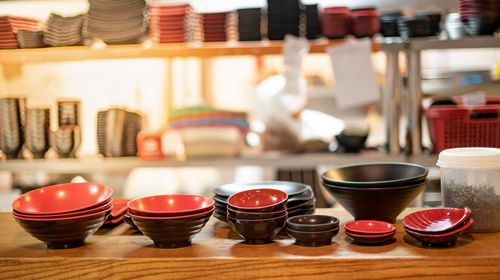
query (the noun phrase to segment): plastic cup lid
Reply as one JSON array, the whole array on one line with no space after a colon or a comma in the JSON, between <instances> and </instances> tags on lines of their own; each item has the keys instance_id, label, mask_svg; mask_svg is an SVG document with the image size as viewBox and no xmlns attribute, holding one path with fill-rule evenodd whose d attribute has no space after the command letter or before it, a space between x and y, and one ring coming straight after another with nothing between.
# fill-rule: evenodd
<instances>
[{"instance_id":1,"label":"plastic cup lid","mask_svg":"<svg viewBox=\"0 0 500 280\"><path fill-rule=\"evenodd\" d=\"M489 148L471 147L469 148L456 148L443 150L439 155L437 166L445 168L472 169L500 169L500 148Z\"/></svg>"}]
</instances>

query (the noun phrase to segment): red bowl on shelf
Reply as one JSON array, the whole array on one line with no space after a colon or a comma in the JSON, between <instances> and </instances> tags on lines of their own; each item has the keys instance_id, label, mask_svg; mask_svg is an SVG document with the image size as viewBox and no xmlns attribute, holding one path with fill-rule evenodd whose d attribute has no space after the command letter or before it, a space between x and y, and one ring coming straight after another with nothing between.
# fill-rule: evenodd
<instances>
[{"instance_id":1,"label":"red bowl on shelf","mask_svg":"<svg viewBox=\"0 0 500 280\"><path fill-rule=\"evenodd\" d=\"M110 201L113 192L111 188L101 184L87 182L85 183L69 183L49 186L30 191L22 195L14 201L12 205L14 210L19 213L31 215L47 215L60 214L85 210L97 207L105 204Z\"/></svg>"},{"instance_id":2,"label":"red bowl on shelf","mask_svg":"<svg viewBox=\"0 0 500 280\"><path fill-rule=\"evenodd\" d=\"M139 215L132 213L129 210L128 214L129 216L141 219L156 220L166 220L185 219L187 220L196 219L199 217L204 216L213 212L215 208L216 207L212 207L212 208L204 212L197 213L184 215L170 216L153 216Z\"/></svg>"},{"instance_id":3,"label":"red bowl on shelf","mask_svg":"<svg viewBox=\"0 0 500 280\"><path fill-rule=\"evenodd\" d=\"M345 230L350 232L354 234L373 235L381 235L393 233L397 230L394 224L382 221L374 220L358 220L349 222L344 225Z\"/></svg>"},{"instance_id":4,"label":"red bowl on shelf","mask_svg":"<svg viewBox=\"0 0 500 280\"><path fill-rule=\"evenodd\" d=\"M273 212L282 210L286 209L286 205L288 197L287 193L279 190L273 189L266 189L255 189L239 192L233 195L228 198L227 202L229 206L236 210L242 211L253 212Z\"/></svg>"},{"instance_id":5,"label":"red bowl on shelf","mask_svg":"<svg viewBox=\"0 0 500 280\"><path fill-rule=\"evenodd\" d=\"M451 246L455 245L457 240L460 235L474 223L474 220L471 218L466 221L460 226L451 231L443 233L424 233L413 231L407 228L404 228L407 234L421 242L423 245L431 247L434 246Z\"/></svg>"},{"instance_id":6,"label":"red bowl on shelf","mask_svg":"<svg viewBox=\"0 0 500 280\"><path fill-rule=\"evenodd\" d=\"M141 216L155 216L162 217L188 215L205 212L213 208L215 202L212 198L197 195L179 194L173 194L171 195L164 195L150 196L136 199L129 201L127 205L129 209L130 214L133 214Z\"/></svg>"},{"instance_id":7,"label":"red bowl on shelf","mask_svg":"<svg viewBox=\"0 0 500 280\"><path fill-rule=\"evenodd\" d=\"M463 208L441 208L425 210L412 213L403 218L402 223L404 227L412 231L424 233L442 233L453 229L459 226L467 219L468 219L471 213L471 209L467 207Z\"/></svg>"}]
</instances>

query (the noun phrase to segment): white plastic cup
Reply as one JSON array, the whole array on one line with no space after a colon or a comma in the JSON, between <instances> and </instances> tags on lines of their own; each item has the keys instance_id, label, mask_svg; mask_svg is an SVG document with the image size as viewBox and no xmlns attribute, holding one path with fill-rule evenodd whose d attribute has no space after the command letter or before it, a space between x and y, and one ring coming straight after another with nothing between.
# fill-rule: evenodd
<instances>
[{"instance_id":1,"label":"white plastic cup","mask_svg":"<svg viewBox=\"0 0 500 280\"><path fill-rule=\"evenodd\" d=\"M471 217L475 220L469 232L496 232L500 231L500 149L496 148L484 148L472 147L470 148L458 148L448 149L441 152L437 163L441 171L441 191L443 206L448 207L461 208L468 207L472 210Z\"/></svg>"}]
</instances>

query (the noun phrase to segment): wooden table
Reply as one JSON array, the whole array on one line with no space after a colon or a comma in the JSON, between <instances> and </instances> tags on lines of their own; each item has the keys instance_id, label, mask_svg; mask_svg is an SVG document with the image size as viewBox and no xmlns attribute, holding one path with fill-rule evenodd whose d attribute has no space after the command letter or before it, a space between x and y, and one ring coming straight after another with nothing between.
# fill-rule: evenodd
<instances>
[{"instance_id":1,"label":"wooden table","mask_svg":"<svg viewBox=\"0 0 500 280\"><path fill-rule=\"evenodd\" d=\"M150 239L131 229L126 223L112 229L102 229L87 239L86 245L78 248L59 250L45 249L44 245L24 231L15 221L9 213L0 213L0 279L46 279L50 278L65 279L282 279L468 279L500 279L500 233L488 234L465 234L460 237L456 247L448 248L423 248L413 239L405 234L399 221L395 242L381 246L359 246L349 242L342 228L330 246L312 248L293 245L293 239L280 239L273 243L264 245L247 245L242 243L242 239L229 229L227 225L212 218L202 232L195 237L192 246L176 249L160 249L154 248ZM342 224L353 219L342 209L318 209L317 213L333 215L340 218ZM408 209L400 216L403 216L416 209Z\"/></svg>"}]
</instances>

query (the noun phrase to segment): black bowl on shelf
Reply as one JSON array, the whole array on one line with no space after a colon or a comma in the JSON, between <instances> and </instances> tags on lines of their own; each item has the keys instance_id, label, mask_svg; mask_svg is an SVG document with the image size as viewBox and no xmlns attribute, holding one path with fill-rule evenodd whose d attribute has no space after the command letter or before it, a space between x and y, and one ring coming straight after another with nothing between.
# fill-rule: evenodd
<instances>
[{"instance_id":1,"label":"black bowl on shelf","mask_svg":"<svg viewBox=\"0 0 500 280\"><path fill-rule=\"evenodd\" d=\"M478 17L476 18L471 18L463 19L462 21L464 25L465 30L471 35L473 36L486 35L492 35L494 32L496 28L496 21L494 18L486 17Z\"/></svg>"},{"instance_id":2,"label":"black bowl on shelf","mask_svg":"<svg viewBox=\"0 0 500 280\"><path fill-rule=\"evenodd\" d=\"M365 144L367 137L368 139L368 135L354 135L340 134L335 136L336 139L339 145L341 151L347 153L357 153L365 147Z\"/></svg>"},{"instance_id":3,"label":"black bowl on shelf","mask_svg":"<svg viewBox=\"0 0 500 280\"><path fill-rule=\"evenodd\" d=\"M431 22L428 17L418 18L408 18L402 17L398 19L398 29L401 37L408 39L409 38L421 37L434 36L431 32Z\"/></svg>"},{"instance_id":4,"label":"black bowl on shelf","mask_svg":"<svg viewBox=\"0 0 500 280\"><path fill-rule=\"evenodd\" d=\"M414 15L415 18L426 18L430 20L430 27L429 25L430 36L438 35L440 33L441 29L441 23L442 17L441 13L435 12L419 12Z\"/></svg>"}]
</instances>

